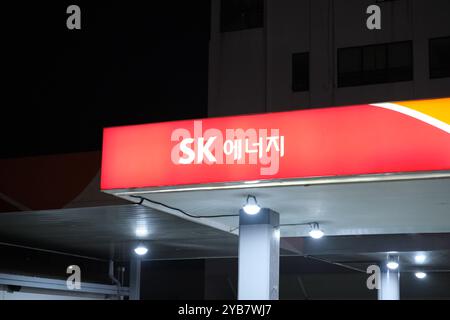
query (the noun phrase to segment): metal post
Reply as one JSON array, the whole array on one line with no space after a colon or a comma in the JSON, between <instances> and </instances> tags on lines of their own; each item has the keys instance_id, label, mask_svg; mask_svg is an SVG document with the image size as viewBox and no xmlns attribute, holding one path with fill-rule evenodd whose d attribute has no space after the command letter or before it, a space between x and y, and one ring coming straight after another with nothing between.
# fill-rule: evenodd
<instances>
[{"instance_id":1,"label":"metal post","mask_svg":"<svg viewBox=\"0 0 450 320\"><path fill-rule=\"evenodd\" d=\"M269 209L263 208L257 215L249 215L240 209L239 243L238 300L277 300L279 295L279 245L280 241L279 218L279 214Z\"/></svg>"},{"instance_id":2,"label":"metal post","mask_svg":"<svg viewBox=\"0 0 450 320\"><path fill-rule=\"evenodd\" d=\"M381 281L380 288L378 291L378 300L400 300L400 276L399 269L395 270L390 270L385 266L381 266Z\"/></svg>"},{"instance_id":3,"label":"metal post","mask_svg":"<svg viewBox=\"0 0 450 320\"><path fill-rule=\"evenodd\" d=\"M133 257L130 262L130 272L129 289L130 291L129 300L140 300L140 282L141 264L141 260L138 258Z\"/></svg>"}]
</instances>

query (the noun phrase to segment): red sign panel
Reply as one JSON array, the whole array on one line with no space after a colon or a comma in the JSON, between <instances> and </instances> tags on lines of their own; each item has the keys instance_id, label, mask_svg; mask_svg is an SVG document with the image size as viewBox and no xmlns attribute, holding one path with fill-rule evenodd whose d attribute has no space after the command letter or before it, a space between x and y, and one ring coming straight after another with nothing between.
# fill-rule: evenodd
<instances>
[{"instance_id":1,"label":"red sign panel","mask_svg":"<svg viewBox=\"0 0 450 320\"><path fill-rule=\"evenodd\" d=\"M289 179L386 173L450 170L450 99L433 100L398 103L391 103L320 109L192 120L109 128L104 130L101 188L105 190L253 181L258 180Z\"/></svg>"}]
</instances>

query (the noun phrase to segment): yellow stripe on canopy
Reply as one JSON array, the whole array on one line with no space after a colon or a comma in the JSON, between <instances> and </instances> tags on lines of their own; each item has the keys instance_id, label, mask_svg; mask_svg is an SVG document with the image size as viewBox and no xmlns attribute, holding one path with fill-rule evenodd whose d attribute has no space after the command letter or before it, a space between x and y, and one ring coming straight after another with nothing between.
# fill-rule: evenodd
<instances>
[{"instance_id":1,"label":"yellow stripe on canopy","mask_svg":"<svg viewBox=\"0 0 450 320\"><path fill-rule=\"evenodd\" d=\"M432 117L450 125L450 98L443 98L439 99L432 99L424 100L406 101L396 102L394 103L417 111Z\"/></svg>"}]
</instances>

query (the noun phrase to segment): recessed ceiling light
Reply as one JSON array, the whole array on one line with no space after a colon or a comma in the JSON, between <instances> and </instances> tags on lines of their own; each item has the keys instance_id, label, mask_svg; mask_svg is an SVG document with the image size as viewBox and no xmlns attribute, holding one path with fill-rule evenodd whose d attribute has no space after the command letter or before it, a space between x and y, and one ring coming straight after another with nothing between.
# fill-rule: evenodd
<instances>
[{"instance_id":1,"label":"recessed ceiling light","mask_svg":"<svg viewBox=\"0 0 450 320\"><path fill-rule=\"evenodd\" d=\"M416 254L414 258L416 263L421 264L425 262L426 260L426 255L422 254Z\"/></svg>"},{"instance_id":2,"label":"recessed ceiling light","mask_svg":"<svg viewBox=\"0 0 450 320\"><path fill-rule=\"evenodd\" d=\"M148 229L144 226L138 226L135 231L136 236L139 237L143 237L147 236L149 232L148 233Z\"/></svg>"},{"instance_id":3,"label":"recessed ceiling light","mask_svg":"<svg viewBox=\"0 0 450 320\"><path fill-rule=\"evenodd\" d=\"M389 261L386 265L390 270L394 270L398 269L399 265L397 262L393 261Z\"/></svg>"},{"instance_id":4,"label":"recessed ceiling light","mask_svg":"<svg viewBox=\"0 0 450 320\"><path fill-rule=\"evenodd\" d=\"M146 254L148 251L148 250L145 246L141 245L140 245L134 249L134 250L136 254L141 256Z\"/></svg>"},{"instance_id":5,"label":"recessed ceiling light","mask_svg":"<svg viewBox=\"0 0 450 320\"><path fill-rule=\"evenodd\" d=\"M416 272L415 275L418 279L423 279L428 275L424 272Z\"/></svg>"},{"instance_id":6,"label":"recessed ceiling light","mask_svg":"<svg viewBox=\"0 0 450 320\"><path fill-rule=\"evenodd\" d=\"M395 270L398 269L399 265L399 257L397 256L388 256L387 262L386 264L387 268L391 270Z\"/></svg>"}]
</instances>

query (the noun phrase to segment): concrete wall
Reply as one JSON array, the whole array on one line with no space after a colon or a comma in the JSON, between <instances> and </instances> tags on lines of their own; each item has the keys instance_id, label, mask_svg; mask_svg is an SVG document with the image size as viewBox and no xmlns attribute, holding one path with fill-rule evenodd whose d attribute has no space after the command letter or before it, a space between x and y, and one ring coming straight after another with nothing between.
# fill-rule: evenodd
<instances>
[{"instance_id":1,"label":"concrete wall","mask_svg":"<svg viewBox=\"0 0 450 320\"><path fill-rule=\"evenodd\" d=\"M212 15L209 70L209 116L214 116L277 111L315 107L438 97L449 96L450 78L429 80L428 59L428 40L435 37L450 36L450 24L447 19L450 8L450 0L398 0L390 2L379 3L382 11L382 30L367 30L366 25L366 10L369 5L374 4L375 0L266 0L265 21L265 28L223 33L219 31L220 13L220 0L212 0ZM399 41L413 40L414 81L341 88L337 88L337 49L347 47ZM292 92L291 87L291 55L297 52L310 52L310 90L306 92Z\"/></svg>"}]
</instances>

